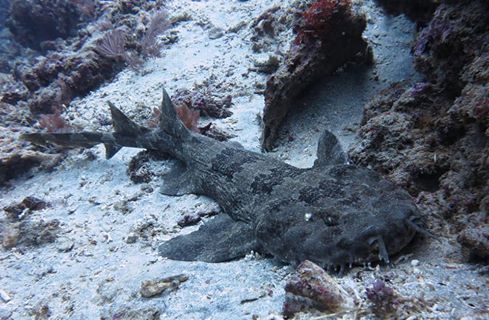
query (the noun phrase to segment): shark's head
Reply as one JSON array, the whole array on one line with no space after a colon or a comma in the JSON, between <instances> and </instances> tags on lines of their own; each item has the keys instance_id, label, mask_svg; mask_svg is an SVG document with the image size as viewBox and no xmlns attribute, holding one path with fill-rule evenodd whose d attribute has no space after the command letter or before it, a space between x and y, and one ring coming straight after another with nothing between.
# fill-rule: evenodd
<instances>
[{"instance_id":1,"label":"shark's head","mask_svg":"<svg viewBox=\"0 0 489 320\"><path fill-rule=\"evenodd\" d=\"M309 182L298 189L291 198L284 198L281 204L277 204L259 219L255 230L258 238L264 248L279 259L290 262L299 262L307 259L326 267L341 267L378 260L389 262L389 257L402 249L412 240L418 229L414 220L420 217L419 211L408 193L382 177L374 171L349 165L340 165L324 168L319 172L310 171L301 180Z\"/></svg>"}]
</instances>

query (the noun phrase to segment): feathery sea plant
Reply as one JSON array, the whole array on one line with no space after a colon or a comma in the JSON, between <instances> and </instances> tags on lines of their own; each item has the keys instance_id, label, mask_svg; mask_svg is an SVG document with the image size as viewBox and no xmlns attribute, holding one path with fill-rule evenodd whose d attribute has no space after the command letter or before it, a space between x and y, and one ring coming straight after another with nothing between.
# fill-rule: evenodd
<instances>
[{"instance_id":1,"label":"feathery sea plant","mask_svg":"<svg viewBox=\"0 0 489 320\"><path fill-rule=\"evenodd\" d=\"M148 57L148 56L159 57L160 53L161 46L157 40L157 36L166 30L170 25L167 12L163 10L157 12L152 16L148 27L141 41L141 52L143 56Z\"/></svg>"},{"instance_id":2,"label":"feathery sea plant","mask_svg":"<svg viewBox=\"0 0 489 320\"><path fill-rule=\"evenodd\" d=\"M120 29L115 29L105 34L100 41L96 44L95 50L98 54L104 57L117 60L125 60L127 55L125 47L127 38L127 34L124 30Z\"/></svg>"}]
</instances>

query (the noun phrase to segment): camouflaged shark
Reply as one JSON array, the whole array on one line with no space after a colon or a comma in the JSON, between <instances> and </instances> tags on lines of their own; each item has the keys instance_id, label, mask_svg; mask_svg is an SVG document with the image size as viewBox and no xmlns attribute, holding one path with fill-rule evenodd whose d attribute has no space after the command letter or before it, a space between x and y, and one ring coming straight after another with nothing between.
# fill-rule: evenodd
<instances>
[{"instance_id":1,"label":"camouflaged shark","mask_svg":"<svg viewBox=\"0 0 489 320\"><path fill-rule=\"evenodd\" d=\"M162 244L159 249L161 255L175 260L221 262L240 258L253 251L272 256L282 261L295 264L307 259L327 268L340 267L377 260L389 261L389 256L398 252L406 246L420 229L414 222L421 216L409 194L371 170L346 163L346 158L335 136L327 130L320 139L317 151L317 159L312 168L302 169L260 153L248 151L236 142L220 142L188 130L179 119L168 94L164 90L159 128L151 130L138 125L129 119L118 109L109 102L115 133L86 132L53 134L47 133L24 134L24 139L40 144L54 143L63 145L89 147L101 143L105 144L108 159L124 146L161 151L172 156L180 162L165 178L161 191L165 195L178 196L191 193L211 197L221 206L223 213L205 223L196 231L187 235L178 236Z\"/></svg>"}]
</instances>

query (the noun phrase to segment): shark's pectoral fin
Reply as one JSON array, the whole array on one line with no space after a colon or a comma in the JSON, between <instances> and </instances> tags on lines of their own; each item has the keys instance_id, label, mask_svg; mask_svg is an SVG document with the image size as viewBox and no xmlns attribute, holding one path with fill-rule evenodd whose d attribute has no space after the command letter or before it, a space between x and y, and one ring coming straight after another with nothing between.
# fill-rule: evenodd
<instances>
[{"instance_id":1,"label":"shark's pectoral fin","mask_svg":"<svg viewBox=\"0 0 489 320\"><path fill-rule=\"evenodd\" d=\"M334 134L327 130L325 130L319 139L317 153L317 158L313 166L316 167L331 165L344 164L347 162L347 158L337 138Z\"/></svg>"},{"instance_id":2,"label":"shark's pectoral fin","mask_svg":"<svg viewBox=\"0 0 489 320\"><path fill-rule=\"evenodd\" d=\"M232 220L227 214L221 214L203 225L196 231L187 235L178 236L160 245L159 250L159 254L172 260L191 261L218 262L224 262L240 258L253 251L258 251L259 247L254 235L252 228L246 223Z\"/></svg>"},{"instance_id":3,"label":"shark's pectoral fin","mask_svg":"<svg viewBox=\"0 0 489 320\"><path fill-rule=\"evenodd\" d=\"M180 196L188 194L198 194L200 193L198 188L197 175L193 173L191 169L186 168L181 162L177 162L170 172L165 175L163 179L163 183L160 189L160 192L165 195L172 196Z\"/></svg>"},{"instance_id":4,"label":"shark's pectoral fin","mask_svg":"<svg viewBox=\"0 0 489 320\"><path fill-rule=\"evenodd\" d=\"M106 159L110 159L123 147L117 145L109 144L105 143L107 144L104 144L106 152Z\"/></svg>"}]
</instances>

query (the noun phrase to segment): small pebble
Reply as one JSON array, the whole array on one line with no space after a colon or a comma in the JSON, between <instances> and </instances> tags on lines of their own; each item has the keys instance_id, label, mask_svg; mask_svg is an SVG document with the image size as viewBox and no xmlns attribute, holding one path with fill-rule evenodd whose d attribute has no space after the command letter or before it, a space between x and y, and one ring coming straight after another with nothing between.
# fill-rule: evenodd
<instances>
[{"instance_id":1,"label":"small pebble","mask_svg":"<svg viewBox=\"0 0 489 320\"><path fill-rule=\"evenodd\" d=\"M158 280L152 280L144 281L141 286L140 293L142 297L149 298L157 296L165 292L173 291L179 288L180 284L188 280L188 276L183 274L178 275L165 278Z\"/></svg>"},{"instance_id":2,"label":"small pebble","mask_svg":"<svg viewBox=\"0 0 489 320\"><path fill-rule=\"evenodd\" d=\"M419 265L419 260L415 259L414 258L411 262L411 266L415 267Z\"/></svg>"},{"instance_id":3,"label":"small pebble","mask_svg":"<svg viewBox=\"0 0 489 320\"><path fill-rule=\"evenodd\" d=\"M6 303L10 301L11 299L10 295L5 291L1 289L0 290L0 298Z\"/></svg>"},{"instance_id":4,"label":"small pebble","mask_svg":"<svg viewBox=\"0 0 489 320\"><path fill-rule=\"evenodd\" d=\"M127 237L126 238L126 243L131 244L135 243L137 240L138 236L134 233L129 233Z\"/></svg>"},{"instance_id":5,"label":"small pebble","mask_svg":"<svg viewBox=\"0 0 489 320\"><path fill-rule=\"evenodd\" d=\"M58 242L56 246L58 251L61 252L68 252L72 250L74 246L74 242L70 239L65 237L64 238L60 238L57 242Z\"/></svg>"},{"instance_id":6,"label":"small pebble","mask_svg":"<svg viewBox=\"0 0 489 320\"><path fill-rule=\"evenodd\" d=\"M12 314L12 312L11 311L3 308L0 308L0 319L12 319L10 318Z\"/></svg>"}]
</instances>

